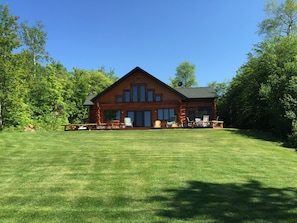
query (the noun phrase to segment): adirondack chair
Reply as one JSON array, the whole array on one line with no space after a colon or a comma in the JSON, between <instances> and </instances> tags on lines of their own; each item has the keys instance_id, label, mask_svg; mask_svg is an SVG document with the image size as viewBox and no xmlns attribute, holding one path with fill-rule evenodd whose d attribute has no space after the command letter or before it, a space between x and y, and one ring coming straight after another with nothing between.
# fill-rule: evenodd
<instances>
[{"instance_id":1,"label":"adirondack chair","mask_svg":"<svg viewBox=\"0 0 297 223\"><path fill-rule=\"evenodd\" d=\"M125 127L133 127L133 123L130 117L125 117L124 119Z\"/></svg>"},{"instance_id":2,"label":"adirondack chair","mask_svg":"<svg viewBox=\"0 0 297 223\"><path fill-rule=\"evenodd\" d=\"M202 124L203 127L209 127L210 126L209 115L203 115Z\"/></svg>"}]
</instances>

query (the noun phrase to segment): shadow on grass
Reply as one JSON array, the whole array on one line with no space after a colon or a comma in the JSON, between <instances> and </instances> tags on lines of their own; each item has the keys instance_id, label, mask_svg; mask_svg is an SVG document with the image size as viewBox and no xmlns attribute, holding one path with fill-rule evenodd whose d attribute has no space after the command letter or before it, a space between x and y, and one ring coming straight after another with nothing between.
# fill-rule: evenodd
<instances>
[{"instance_id":1,"label":"shadow on grass","mask_svg":"<svg viewBox=\"0 0 297 223\"><path fill-rule=\"evenodd\" d=\"M244 136L250 138L257 139L274 142L278 142L283 143L284 141L284 139L279 137L277 137L271 133L258 130L244 129L229 129L228 131L232 132L232 133Z\"/></svg>"},{"instance_id":2,"label":"shadow on grass","mask_svg":"<svg viewBox=\"0 0 297 223\"><path fill-rule=\"evenodd\" d=\"M151 197L151 201L160 203L164 208L156 212L158 216L173 220L185 220L206 221L208 220L218 222L235 222L237 223L249 221L254 222L296 222L297 216L297 188L265 188L257 181L251 181L245 184L219 184L194 181L189 181L187 187L178 189L168 189L163 191L165 195L159 196Z\"/></svg>"}]
</instances>

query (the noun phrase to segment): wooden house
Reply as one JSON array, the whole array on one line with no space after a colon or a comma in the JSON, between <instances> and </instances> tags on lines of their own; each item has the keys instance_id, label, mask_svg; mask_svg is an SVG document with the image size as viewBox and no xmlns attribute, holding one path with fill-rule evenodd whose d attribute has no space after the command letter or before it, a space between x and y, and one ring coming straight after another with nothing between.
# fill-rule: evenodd
<instances>
[{"instance_id":1,"label":"wooden house","mask_svg":"<svg viewBox=\"0 0 297 223\"><path fill-rule=\"evenodd\" d=\"M84 105L89 107L89 122L100 124L105 123L111 120L119 120L120 123L123 123L126 116L132 119L134 127L152 127L157 119L164 122L175 116L176 122L181 125L186 122L187 118L193 121L195 117L201 117L207 113L211 119L216 117L216 101L217 95L213 88L208 87L186 88L173 88L164 83L139 67L136 67L109 87L102 92L96 95L90 95L86 100Z\"/></svg>"}]
</instances>

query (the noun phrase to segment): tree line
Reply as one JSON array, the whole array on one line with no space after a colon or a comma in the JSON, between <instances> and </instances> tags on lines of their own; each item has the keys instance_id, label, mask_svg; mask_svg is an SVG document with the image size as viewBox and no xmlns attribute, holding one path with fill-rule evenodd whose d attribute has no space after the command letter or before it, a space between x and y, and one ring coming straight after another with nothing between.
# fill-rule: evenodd
<instances>
[{"instance_id":1,"label":"tree line","mask_svg":"<svg viewBox=\"0 0 297 223\"><path fill-rule=\"evenodd\" d=\"M239 68L236 75L230 82L224 94L219 98L218 105L219 115L224 118L227 125L241 128L258 129L271 132L279 137L286 138L288 146L297 147L297 23L297 4L295 0L285 0L283 3L279 4L272 0L267 3L265 9L267 17L259 25L259 35L263 36L263 41L254 45L251 53L248 54L247 62Z\"/></svg>"},{"instance_id":2,"label":"tree line","mask_svg":"<svg viewBox=\"0 0 297 223\"><path fill-rule=\"evenodd\" d=\"M99 93L118 79L114 74L114 70L106 71L103 67L97 70L91 70L75 69L70 72L60 63L53 60L45 50L46 36L41 22L37 22L34 26L30 26L25 22L18 22L19 18L10 14L7 5L0 5L0 128L21 128L31 125L37 128L54 130L60 128L61 124L72 122L80 122L87 117L87 111L82 104L88 95ZM217 103L218 114L225 122L227 126L242 128L258 129L271 132L287 139L288 145L297 147L297 11L297 4L295 0L287 0L279 4L273 0L269 0L266 5L265 11L267 18L260 22L258 29L263 41L256 43L247 58L247 62L239 68L234 78L229 82L219 83L215 82L208 84L215 88L219 96ZM176 77L170 80L171 87L189 87L197 85L195 78L195 66L186 61L176 68Z\"/></svg>"},{"instance_id":3,"label":"tree line","mask_svg":"<svg viewBox=\"0 0 297 223\"><path fill-rule=\"evenodd\" d=\"M45 50L45 47L47 35L41 22L37 22L34 26L28 26L26 22L19 22L19 18L10 14L9 9L7 5L0 5L0 129L22 129L27 126L31 126L35 128L49 130L55 130L61 128L61 125L70 122L80 122L87 117L87 108L83 107L83 103L89 94L94 94L100 92L113 83L118 79L114 74L113 70L107 71L102 67L96 70L91 70L75 69L70 72L59 62L54 61Z\"/></svg>"}]
</instances>

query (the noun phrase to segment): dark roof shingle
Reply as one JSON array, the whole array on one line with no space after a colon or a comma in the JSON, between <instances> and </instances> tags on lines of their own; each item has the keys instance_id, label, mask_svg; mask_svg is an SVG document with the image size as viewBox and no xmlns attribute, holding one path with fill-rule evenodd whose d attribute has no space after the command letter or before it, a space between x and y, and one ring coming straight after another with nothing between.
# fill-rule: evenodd
<instances>
[{"instance_id":1,"label":"dark roof shingle","mask_svg":"<svg viewBox=\"0 0 297 223\"><path fill-rule=\"evenodd\" d=\"M94 105L94 102L93 104L92 99L97 95L93 94L95 95L90 95L88 96L83 104L83 106L90 106Z\"/></svg>"},{"instance_id":2,"label":"dark roof shingle","mask_svg":"<svg viewBox=\"0 0 297 223\"><path fill-rule=\"evenodd\" d=\"M216 98L218 97L216 92L215 92L214 88L210 87L196 87L194 88L175 88L175 90L187 97L187 98L192 99L196 98L194 99L211 98Z\"/></svg>"}]
</instances>

